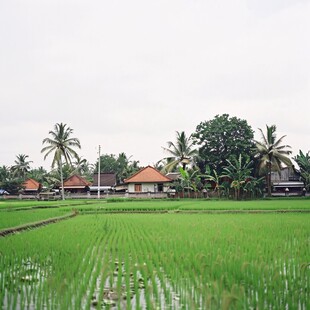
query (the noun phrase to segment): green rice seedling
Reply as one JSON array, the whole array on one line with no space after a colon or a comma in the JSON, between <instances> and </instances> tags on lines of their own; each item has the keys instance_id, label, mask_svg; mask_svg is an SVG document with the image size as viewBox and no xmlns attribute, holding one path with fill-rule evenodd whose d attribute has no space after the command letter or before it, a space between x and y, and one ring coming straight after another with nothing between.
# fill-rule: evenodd
<instances>
[{"instance_id":1,"label":"green rice seedling","mask_svg":"<svg viewBox=\"0 0 310 310\"><path fill-rule=\"evenodd\" d=\"M309 214L191 214L170 213L166 214L105 214L81 215L72 219L35 230L0 239L0 297L2 308L16 309L33 305L37 308L53 309L90 307L99 309L112 307L104 304L104 300L107 294L116 293L116 307L142 309L160 307L167 307L173 309L206 309L295 308L306 309L310 301L306 290L309 286ZM120 266L117 274L113 276L116 260ZM39 280L29 282L25 275L30 275ZM22 264L29 260L29 266Z\"/></svg>"},{"instance_id":2,"label":"green rice seedling","mask_svg":"<svg viewBox=\"0 0 310 310\"><path fill-rule=\"evenodd\" d=\"M52 218L60 217L66 215L73 213L71 211L65 212L59 209L50 209L46 210L42 209L33 209L35 210L17 211L9 211L11 212L0 211L0 231L6 228L16 227L30 223L33 223Z\"/></svg>"}]
</instances>

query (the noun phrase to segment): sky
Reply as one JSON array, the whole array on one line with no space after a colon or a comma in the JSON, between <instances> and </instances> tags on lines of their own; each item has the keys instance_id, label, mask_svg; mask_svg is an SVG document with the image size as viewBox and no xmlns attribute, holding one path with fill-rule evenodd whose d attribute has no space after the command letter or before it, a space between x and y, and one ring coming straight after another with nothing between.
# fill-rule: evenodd
<instances>
[{"instance_id":1,"label":"sky","mask_svg":"<svg viewBox=\"0 0 310 310\"><path fill-rule=\"evenodd\" d=\"M91 163L97 162L99 145L103 154L117 154L124 152L135 160L139 160L141 166L152 165L168 155L163 150L168 141L175 141L176 131L184 131L188 135L194 132L198 124L225 113L246 120L255 132L255 139L260 140L259 128L265 129L266 125L277 125L278 138L285 134L284 143L292 147L293 156L301 150L305 153L310 151L309 133L310 129L310 0L137 0L95 0L91 1L81 0L1 0L0 5L0 124L1 133L0 165L12 166L18 154L28 154L32 168L42 166L49 170L53 157L44 160L42 140L47 137L56 123L64 123L73 129L73 136L80 140L82 148L77 152Z\"/></svg>"}]
</instances>

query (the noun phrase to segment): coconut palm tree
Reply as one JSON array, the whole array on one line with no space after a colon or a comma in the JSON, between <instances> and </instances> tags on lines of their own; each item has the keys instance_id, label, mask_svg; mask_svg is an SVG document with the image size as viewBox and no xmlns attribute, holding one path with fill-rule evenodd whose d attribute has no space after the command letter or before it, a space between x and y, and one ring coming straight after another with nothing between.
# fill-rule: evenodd
<instances>
[{"instance_id":1,"label":"coconut palm tree","mask_svg":"<svg viewBox=\"0 0 310 310\"><path fill-rule=\"evenodd\" d=\"M262 137L262 142L255 141L256 145L256 152L255 156L258 160L258 171L259 175L266 175L266 180L268 192L268 196L271 196L271 172L274 171L280 172L282 163L289 167L293 164L288 156L292 153L287 149L291 147L288 145L282 145L282 142L285 136L285 135L278 139L276 137L276 126L272 125L270 126L266 125L266 136L261 129L259 129L261 133Z\"/></svg>"},{"instance_id":2,"label":"coconut palm tree","mask_svg":"<svg viewBox=\"0 0 310 310\"><path fill-rule=\"evenodd\" d=\"M11 174L11 168L7 166L3 165L4 166L0 166L0 182L3 181L4 181L10 178Z\"/></svg>"},{"instance_id":3,"label":"coconut palm tree","mask_svg":"<svg viewBox=\"0 0 310 310\"><path fill-rule=\"evenodd\" d=\"M182 170L186 170L187 165L193 162L194 157L198 154L197 150L193 148L192 136L187 137L184 131L180 132L176 131L176 142L168 141L168 148L162 148L172 156L166 157L167 163L164 168L167 172L171 171L180 164L182 165Z\"/></svg>"},{"instance_id":4,"label":"coconut palm tree","mask_svg":"<svg viewBox=\"0 0 310 310\"><path fill-rule=\"evenodd\" d=\"M18 194L19 192L23 187L23 182L26 180L12 171L11 167L9 167L4 165L0 167L0 189L2 189L10 193L11 194Z\"/></svg>"},{"instance_id":5,"label":"coconut palm tree","mask_svg":"<svg viewBox=\"0 0 310 310\"><path fill-rule=\"evenodd\" d=\"M73 167L74 169L72 173L76 173L80 175L81 176L85 177L90 180L92 179L93 170L91 164L84 158L78 156L73 164Z\"/></svg>"},{"instance_id":6,"label":"coconut palm tree","mask_svg":"<svg viewBox=\"0 0 310 310\"><path fill-rule=\"evenodd\" d=\"M73 130L65 124L61 123L56 123L54 127L54 131L48 131L52 138L45 138L41 144L48 144L41 151L41 153L45 153L44 160L48 157L47 156L53 153L54 155L52 163L52 168L57 164L60 171L61 176L62 192L62 198L64 201L64 193L63 178L62 167L63 163L62 159L64 159L66 163L71 165L71 161L72 157L77 159L78 155L73 148L78 147L76 148L81 148L79 139L71 137Z\"/></svg>"},{"instance_id":7,"label":"coconut palm tree","mask_svg":"<svg viewBox=\"0 0 310 310\"><path fill-rule=\"evenodd\" d=\"M30 178L34 179L40 183L42 184L46 181L46 177L48 173L47 173L46 169L45 169L41 166L42 167L35 168L30 170L27 175Z\"/></svg>"},{"instance_id":8,"label":"coconut palm tree","mask_svg":"<svg viewBox=\"0 0 310 310\"><path fill-rule=\"evenodd\" d=\"M23 179L25 179L27 174L30 170L30 163L32 163L33 162L26 159L30 156L24 154L20 154L16 156L16 160L14 161L15 165L13 166L12 167L12 171L14 175L19 177Z\"/></svg>"}]
</instances>

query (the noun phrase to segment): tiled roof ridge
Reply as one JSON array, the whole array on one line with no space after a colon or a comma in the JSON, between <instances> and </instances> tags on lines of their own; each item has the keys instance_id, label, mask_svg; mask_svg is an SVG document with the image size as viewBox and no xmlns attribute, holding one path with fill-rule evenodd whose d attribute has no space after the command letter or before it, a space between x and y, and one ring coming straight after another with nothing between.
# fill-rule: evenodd
<instances>
[{"instance_id":1,"label":"tiled roof ridge","mask_svg":"<svg viewBox=\"0 0 310 310\"><path fill-rule=\"evenodd\" d=\"M74 174L72 175L65 180L64 183L65 183L69 180L75 177L77 177L81 183L85 185L86 186L90 185L91 183L84 178L77 174Z\"/></svg>"},{"instance_id":2,"label":"tiled roof ridge","mask_svg":"<svg viewBox=\"0 0 310 310\"><path fill-rule=\"evenodd\" d=\"M124 179L124 183L128 182L126 181L130 179L131 179L136 176L136 175L141 173L143 171L149 167L152 168L154 168L149 165L147 166L142 168L126 179Z\"/></svg>"},{"instance_id":3,"label":"tiled roof ridge","mask_svg":"<svg viewBox=\"0 0 310 310\"><path fill-rule=\"evenodd\" d=\"M26 188L32 188L31 186L38 187L40 186L40 183L32 178L27 178L24 182L23 184L25 184ZM29 184L30 186L28 186L26 185Z\"/></svg>"},{"instance_id":4,"label":"tiled roof ridge","mask_svg":"<svg viewBox=\"0 0 310 310\"><path fill-rule=\"evenodd\" d=\"M173 181L172 179L166 176L159 171L155 168L149 165L147 166L142 168L138 171L132 175L128 178L124 180L124 183L128 183L132 179L138 175L142 173L143 173L143 171L147 169L151 169L167 180L167 182L172 181Z\"/></svg>"}]
</instances>

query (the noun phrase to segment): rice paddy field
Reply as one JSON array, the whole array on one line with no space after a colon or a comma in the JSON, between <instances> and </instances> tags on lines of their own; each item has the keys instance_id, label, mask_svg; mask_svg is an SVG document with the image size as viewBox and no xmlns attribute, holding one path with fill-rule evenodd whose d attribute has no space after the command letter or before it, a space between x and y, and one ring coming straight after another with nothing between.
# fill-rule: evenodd
<instances>
[{"instance_id":1,"label":"rice paddy field","mask_svg":"<svg viewBox=\"0 0 310 310\"><path fill-rule=\"evenodd\" d=\"M310 301L310 199L284 199L282 200L248 201L237 202L231 201L184 200L175 201L119 201L13 202L0 201L0 230L28 224L49 218L61 217L74 211L77 216L51 224L16 232L0 238L0 304L3 309L290 309L309 309Z\"/></svg>"}]
</instances>

